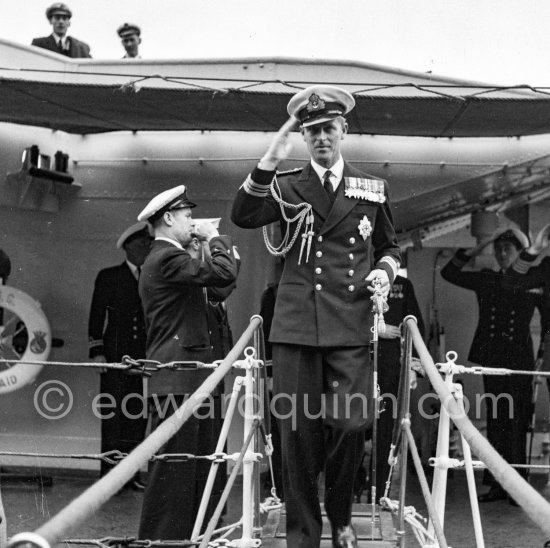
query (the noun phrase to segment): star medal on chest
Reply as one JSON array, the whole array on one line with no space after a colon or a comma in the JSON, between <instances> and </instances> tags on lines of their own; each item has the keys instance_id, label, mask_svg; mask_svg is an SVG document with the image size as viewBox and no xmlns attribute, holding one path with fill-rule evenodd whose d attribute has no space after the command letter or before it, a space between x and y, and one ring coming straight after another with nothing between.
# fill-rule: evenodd
<instances>
[{"instance_id":1,"label":"star medal on chest","mask_svg":"<svg viewBox=\"0 0 550 548\"><path fill-rule=\"evenodd\" d=\"M365 240L371 235L372 231L372 226L369 220L365 214L362 219L360 221L358 227L359 234L362 236L363 240Z\"/></svg>"}]
</instances>

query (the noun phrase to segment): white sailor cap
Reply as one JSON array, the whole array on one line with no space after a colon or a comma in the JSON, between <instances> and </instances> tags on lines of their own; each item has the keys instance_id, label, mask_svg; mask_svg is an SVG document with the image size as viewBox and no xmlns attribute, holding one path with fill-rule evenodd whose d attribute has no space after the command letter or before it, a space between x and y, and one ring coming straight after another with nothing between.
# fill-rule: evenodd
<instances>
[{"instance_id":1,"label":"white sailor cap","mask_svg":"<svg viewBox=\"0 0 550 548\"><path fill-rule=\"evenodd\" d=\"M331 120L344 115L351 111L355 105L355 100L349 92L339 87L326 85L313 85L299 92L292 97L287 106L288 115L295 116L300 122L302 127L307 127L316 124Z\"/></svg>"},{"instance_id":2,"label":"white sailor cap","mask_svg":"<svg viewBox=\"0 0 550 548\"><path fill-rule=\"evenodd\" d=\"M121 249L124 245L124 244L133 239L142 235L151 236L149 226L146 222L139 222L132 225L125 230L120 236L117 241L116 245L117 249Z\"/></svg>"},{"instance_id":3,"label":"white sailor cap","mask_svg":"<svg viewBox=\"0 0 550 548\"><path fill-rule=\"evenodd\" d=\"M509 227L499 233L494 239L494 244L498 241L507 241L513 243L517 247L521 249L529 247L530 243L528 236L519 229L514 227Z\"/></svg>"},{"instance_id":4,"label":"white sailor cap","mask_svg":"<svg viewBox=\"0 0 550 548\"><path fill-rule=\"evenodd\" d=\"M175 209L188 208L192 208L197 205L188 200L187 195L187 190L185 185L180 185L163 192L154 197L146 206L137 217L138 221L146 221L153 222L160 217L167 211Z\"/></svg>"},{"instance_id":5,"label":"white sailor cap","mask_svg":"<svg viewBox=\"0 0 550 548\"><path fill-rule=\"evenodd\" d=\"M69 7L65 4L60 2L56 2L50 6L46 9L46 16L48 20L54 15L60 14L61 15L65 15L69 17L67 18L72 18L72 13Z\"/></svg>"},{"instance_id":6,"label":"white sailor cap","mask_svg":"<svg viewBox=\"0 0 550 548\"><path fill-rule=\"evenodd\" d=\"M125 23L120 26L117 30L118 35L122 38L133 35L137 35L139 37L141 33L140 27L134 24L129 23Z\"/></svg>"}]
</instances>

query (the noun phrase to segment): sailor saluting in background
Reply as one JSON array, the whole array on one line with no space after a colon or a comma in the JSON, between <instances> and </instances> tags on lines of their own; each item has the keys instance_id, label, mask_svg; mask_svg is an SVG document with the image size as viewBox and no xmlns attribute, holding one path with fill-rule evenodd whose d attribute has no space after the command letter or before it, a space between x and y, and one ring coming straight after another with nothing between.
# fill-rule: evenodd
<instances>
[{"instance_id":1,"label":"sailor saluting in background","mask_svg":"<svg viewBox=\"0 0 550 548\"><path fill-rule=\"evenodd\" d=\"M283 477L287 520L287 546L319 548L322 524L317 489L318 474L325 469L325 508L332 527L333 545L338 546L341 532L354 536L351 520L353 481L363 453L364 430L368 425L366 398L372 394L372 373L369 354L372 321L369 285L378 277L386 295L397 272L400 256L393 225L386 182L363 173L344 162L339 149L348 129L344 115L353 109L355 102L351 94L337 87L317 85L308 88L294 95L286 108L291 117L276 135L265 155L238 191L233 205L232 220L241 228L257 228L279 220L283 234L283 245L271 252L286 257L278 292L270 339L273 344L274 391L282 438ZM303 169L278 175L275 170L291 151L288 136L298 120L312 160Z\"/></svg>"},{"instance_id":2,"label":"sailor saluting in background","mask_svg":"<svg viewBox=\"0 0 550 548\"><path fill-rule=\"evenodd\" d=\"M450 283L474 292L479 306L479 319L468 357L470 361L485 367L501 367L523 370L532 370L535 362L530 331L530 322L536 306L540 306L540 297L535 293L529 292L513 273L512 266L519 257L521 250L530 245L526 235L517 228L509 228L481 241L478 245L468 250L459 249L452 258L441 270L441 276ZM526 440L529 421L532 413L531 398L532 380L527 376L509 376L487 375L483 377L487 411L487 438L494 447L510 464L526 464ZM464 268L472 258L480 254L485 247L491 243L499 271L484 269L477 271L468 271ZM507 493L486 469L483 483L490 485L489 491L480 495L478 501L486 503L508 498ZM526 470L517 470L521 475L526 476ZM509 497L510 504L517 504Z\"/></svg>"}]
</instances>

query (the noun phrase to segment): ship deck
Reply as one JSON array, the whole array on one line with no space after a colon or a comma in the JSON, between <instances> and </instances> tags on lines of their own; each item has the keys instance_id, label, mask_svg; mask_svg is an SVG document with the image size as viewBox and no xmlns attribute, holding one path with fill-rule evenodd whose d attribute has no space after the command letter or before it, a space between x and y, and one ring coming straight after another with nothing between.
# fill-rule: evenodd
<instances>
[{"instance_id":1,"label":"ship deck","mask_svg":"<svg viewBox=\"0 0 550 548\"><path fill-rule=\"evenodd\" d=\"M94 482L92 477L71 477L65 476L53 476L51 486L43 485L36 481L24 481L2 476L2 498L6 514L9 538L18 532L32 531L45 522ZM511 505L506 501L498 501L493 503L480 505L481 516L486 547L513 548L541 548L547 540L542 533L519 508ZM98 539L106 537L131 537L136 535L141 507L142 493L126 490L115 496L72 535L73 539ZM448 479L446 512L444 526L447 542L454 548L473 548L475 542L465 476L461 471L455 471ZM386 511L377 512L374 539L371 534L370 506L363 495L362 504L355 505L353 521L360 536L359 546L366 548L396 546L395 532L392 527L392 514ZM284 534L284 512L272 512L263 518L262 546L277 548L286 546ZM413 506L424 518L428 515L415 475L409 475L406 506ZM226 524L236 521L241 517L241 487L237 482L227 505L227 514L223 517ZM545 475L531 475L531 483L546 499L550 501L550 488ZM405 538L407 547L419 546L411 529L407 524ZM329 531L327 523L321 548L330 547ZM476 473L479 493L483 491L481 484L481 474ZM237 532L232 538L239 537Z\"/></svg>"}]
</instances>

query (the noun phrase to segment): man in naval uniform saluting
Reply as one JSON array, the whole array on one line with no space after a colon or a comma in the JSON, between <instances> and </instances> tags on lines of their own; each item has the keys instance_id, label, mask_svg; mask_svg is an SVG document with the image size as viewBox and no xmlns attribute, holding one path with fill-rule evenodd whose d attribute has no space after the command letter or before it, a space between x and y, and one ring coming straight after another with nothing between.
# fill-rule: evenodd
<instances>
[{"instance_id":1,"label":"man in naval uniform saluting","mask_svg":"<svg viewBox=\"0 0 550 548\"><path fill-rule=\"evenodd\" d=\"M387 294L399 267L400 255L392 220L386 182L363 173L343 161L339 148L348 128L344 115L353 109L355 102L350 93L337 87L317 85L301 91L291 98L287 108L291 117L276 135L266 153L238 191L233 205L232 220L241 228L257 228L279 220L287 244L272 253L285 254L284 269L279 287L270 338L273 345L274 397L281 430L284 487L286 508L287 546L319 548L322 524L317 485L319 473L325 471L325 508L332 527L333 546L341 546L343 534L355 537L351 519L354 477L362 458L364 431L371 422L372 369L369 352L373 321L370 297L375 279L380 280L382 293ZM287 136L298 121L312 160L302 169L278 175L275 170L291 151ZM299 218L301 222L287 222L287 218Z\"/></svg>"},{"instance_id":2,"label":"man in naval uniform saluting","mask_svg":"<svg viewBox=\"0 0 550 548\"><path fill-rule=\"evenodd\" d=\"M452 284L474 292L477 299L479 311L478 323L470 348L468 360L484 367L502 367L520 370L533 370L535 361L530 330L530 323L536 306L540 308L540 297L520 282L512 267L520 255L521 251L529 246L529 238L517 228L508 228L482 241L470 250L459 249L452 258L441 270L442 278ZM527 433L532 412L532 379L525 375L504 376L500 375L485 375L483 379L484 389L483 399L487 406L487 439L508 463L525 465ZM513 506L517 504L486 469L483 483L490 485L489 491L478 496L480 502L485 503L508 499ZM464 268L472 258L480 254L489 243L493 243L493 250L499 271L485 268L478 271L469 271ZM526 478L526 469L517 471Z\"/></svg>"}]
</instances>

